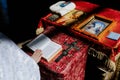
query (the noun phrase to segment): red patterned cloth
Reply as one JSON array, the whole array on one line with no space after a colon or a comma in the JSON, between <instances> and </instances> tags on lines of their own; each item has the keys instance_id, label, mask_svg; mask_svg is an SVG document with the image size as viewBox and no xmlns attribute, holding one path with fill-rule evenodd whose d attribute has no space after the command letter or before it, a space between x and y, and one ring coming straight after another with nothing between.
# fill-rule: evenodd
<instances>
[{"instance_id":1,"label":"red patterned cloth","mask_svg":"<svg viewBox=\"0 0 120 80\"><path fill-rule=\"evenodd\" d=\"M53 61L48 63L49 62L47 62L43 59L41 59L41 61L39 63L41 74L41 76L42 80L84 80L85 74L85 70L87 55L88 44L84 42L80 39L76 38L71 35L68 34L63 31L64 32L55 29L53 26L48 26L44 32L46 34L55 42L62 45L63 49L64 50L65 50L69 47L68 45L76 41L77 41L77 45L76 43L75 47L71 48L68 52L69 53L57 62Z\"/></svg>"},{"instance_id":2,"label":"red patterned cloth","mask_svg":"<svg viewBox=\"0 0 120 80\"><path fill-rule=\"evenodd\" d=\"M49 63L47 62L43 59L42 58L39 64L41 73L41 76L42 80L84 80L85 76L85 72L87 57L88 44L84 42L83 41L83 40L76 38L71 35L66 33L67 32L63 32L56 30L54 30L53 25L56 26L62 26L55 23L56 22L52 22L48 20L47 21L48 16L52 15L51 14L51 13L46 16L40 19L40 21L38 25L38 28L43 27L45 28L44 33L48 35L51 39L57 43L61 44L64 50L65 49L69 47L65 44L70 44L77 40L77 44L76 46L81 49L77 50L74 48L71 49L68 53L68 55L64 56L59 62L55 62L55 61ZM83 11L86 13L88 13L92 11L98 7L98 5L83 1L75 1L75 4L78 6L75 8ZM52 34L52 36L50 35L48 34Z\"/></svg>"},{"instance_id":3,"label":"red patterned cloth","mask_svg":"<svg viewBox=\"0 0 120 80\"><path fill-rule=\"evenodd\" d=\"M52 22L48 20L47 21L47 17L51 15L51 13L46 16L42 18L41 19L38 25L38 28L42 27L46 28L45 29L44 33L48 35L52 40L62 45L63 49L65 49L69 46L65 45L67 44L65 43L70 44L75 41L77 40L77 45L76 45L79 49L81 46L81 49L79 50L74 49L74 48L70 50L67 56L65 56L58 62L52 61L54 62L49 63L45 61L42 59L39 64L40 65L42 80L84 80L85 74L85 70L87 54L88 44L85 44L85 42L83 42L83 40L76 38L63 31L63 32L58 30L54 30L53 25L56 26L62 26L55 23L56 22ZM120 12L112 9L107 8L103 9L95 14L106 17L115 21L116 21L116 24L114 29L112 30L119 33L120 33L119 24L120 26ZM100 6L98 5L83 1L75 1L73 0L73 2L75 2L77 6L76 9L79 9L87 13L89 13L98 8ZM119 43L119 39L118 41L114 41L107 38L105 37L107 36L103 36L103 42L101 42L98 44L102 45L104 44L110 47L115 47L116 43ZM115 62L116 60L116 55L118 54L117 49L110 49L113 53L108 56L111 60ZM52 35L49 35L49 33L52 33ZM99 42L96 42L94 43L98 43ZM119 52L120 50L120 49L118 50ZM77 34L76 32L75 34ZM90 41L90 38L89 39Z\"/></svg>"}]
</instances>

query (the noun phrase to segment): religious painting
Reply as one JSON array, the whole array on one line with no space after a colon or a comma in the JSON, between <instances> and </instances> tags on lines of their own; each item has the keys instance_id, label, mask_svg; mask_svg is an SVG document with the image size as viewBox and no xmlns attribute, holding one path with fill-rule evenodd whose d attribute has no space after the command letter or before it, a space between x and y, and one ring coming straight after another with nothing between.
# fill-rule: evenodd
<instances>
[{"instance_id":1,"label":"religious painting","mask_svg":"<svg viewBox=\"0 0 120 80\"><path fill-rule=\"evenodd\" d=\"M104 33L108 31L109 31L112 26L111 25L113 21L107 18L96 15L93 15L91 16L86 19L84 20L86 21L81 22L76 25L75 25L71 28L83 34L93 37L97 39L101 36L103 36Z\"/></svg>"},{"instance_id":2,"label":"religious painting","mask_svg":"<svg viewBox=\"0 0 120 80\"><path fill-rule=\"evenodd\" d=\"M82 29L83 30L89 33L97 36L102 32L104 31L102 30L105 30L108 26L110 23L108 22L103 21L96 18L93 18L92 20L85 25Z\"/></svg>"}]
</instances>

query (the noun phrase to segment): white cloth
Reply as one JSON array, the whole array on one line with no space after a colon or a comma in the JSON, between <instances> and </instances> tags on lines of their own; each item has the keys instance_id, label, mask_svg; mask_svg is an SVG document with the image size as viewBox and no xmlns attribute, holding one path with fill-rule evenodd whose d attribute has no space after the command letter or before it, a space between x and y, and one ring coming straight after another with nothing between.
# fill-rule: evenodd
<instances>
[{"instance_id":1,"label":"white cloth","mask_svg":"<svg viewBox=\"0 0 120 80\"><path fill-rule=\"evenodd\" d=\"M58 2L50 6L50 10L53 12L60 14L62 16L75 9L76 7L75 3L71 2L59 1Z\"/></svg>"},{"instance_id":2,"label":"white cloth","mask_svg":"<svg viewBox=\"0 0 120 80\"><path fill-rule=\"evenodd\" d=\"M0 80L40 80L40 73L39 68L36 62L28 55L17 46L14 42L4 35L5 34L0 33Z\"/></svg>"},{"instance_id":3,"label":"white cloth","mask_svg":"<svg viewBox=\"0 0 120 80\"><path fill-rule=\"evenodd\" d=\"M61 9L63 8L59 5L66 2L64 1L58 1L58 2L54 4L49 7L52 12L56 12L60 10Z\"/></svg>"}]
</instances>

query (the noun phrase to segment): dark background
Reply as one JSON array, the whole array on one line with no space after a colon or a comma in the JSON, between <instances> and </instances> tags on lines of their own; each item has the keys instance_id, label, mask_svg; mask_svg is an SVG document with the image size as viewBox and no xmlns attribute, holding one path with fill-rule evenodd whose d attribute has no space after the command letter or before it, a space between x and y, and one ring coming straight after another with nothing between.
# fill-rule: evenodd
<instances>
[{"instance_id":1,"label":"dark background","mask_svg":"<svg viewBox=\"0 0 120 80\"><path fill-rule=\"evenodd\" d=\"M52 5L52 4L57 2L59 0L52 0L54 1L48 0L6 0L6 2L7 8L2 8L5 6L1 6L0 9L1 12L0 13L1 18L0 19L1 23L0 24L0 30L14 41L17 43L22 41L26 40L35 36L35 31L37 27L39 21L41 17L47 14L50 10L49 11L49 6ZM6 10L7 12L7 14L4 14L3 10ZM8 16L8 19L5 19L5 16ZM1 4L5 5L5 3L0 3Z\"/></svg>"}]
</instances>

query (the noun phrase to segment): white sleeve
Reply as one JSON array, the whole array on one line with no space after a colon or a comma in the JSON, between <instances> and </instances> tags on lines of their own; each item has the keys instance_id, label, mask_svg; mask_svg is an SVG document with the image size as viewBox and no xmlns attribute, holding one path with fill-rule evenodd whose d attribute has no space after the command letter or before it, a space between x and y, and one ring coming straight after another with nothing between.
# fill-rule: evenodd
<instances>
[{"instance_id":1,"label":"white sleeve","mask_svg":"<svg viewBox=\"0 0 120 80\"><path fill-rule=\"evenodd\" d=\"M0 80L40 80L40 74L39 67L35 61L28 55L23 51L11 40L1 33L0 34Z\"/></svg>"}]
</instances>

